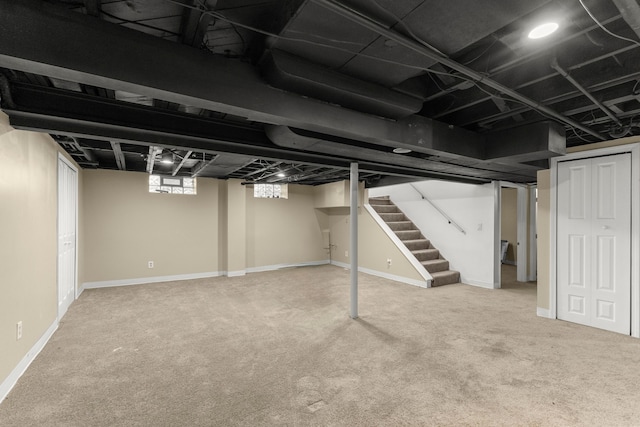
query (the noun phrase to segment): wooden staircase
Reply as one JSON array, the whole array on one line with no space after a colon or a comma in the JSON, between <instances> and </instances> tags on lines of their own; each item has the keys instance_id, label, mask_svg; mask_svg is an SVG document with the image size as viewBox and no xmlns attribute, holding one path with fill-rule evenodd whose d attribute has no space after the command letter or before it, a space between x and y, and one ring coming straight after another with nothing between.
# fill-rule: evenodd
<instances>
[{"instance_id":1,"label":"wooden staircase","mask_svg":"<svg viewBox=\"0 0 640 427\"><path fill-rule=\"evenodd\" d=\"M412 253L431 275L433 279L431 286L440 286L459 282L460 278L459 272L455 271L449 269L449 262L441 257L440 252L432 246L429 240L424 237L420 231L388 197L373 197L368 199L371 206Z\"/></svg>"}]
</instances>

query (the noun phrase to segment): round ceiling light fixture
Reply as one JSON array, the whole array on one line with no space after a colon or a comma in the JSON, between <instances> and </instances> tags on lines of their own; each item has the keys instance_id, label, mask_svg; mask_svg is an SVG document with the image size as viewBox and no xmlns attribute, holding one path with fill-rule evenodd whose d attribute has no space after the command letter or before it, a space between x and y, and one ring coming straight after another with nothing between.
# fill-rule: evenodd
<instances>
[{"instance_id":1,"label":"round ceiling light fixture","mask_svg":"<svg viewBox=\"0 0 640 427\"><path fill-rule=\"evenodd\" d=\"M532 29L528 34L528 38L533 39L538 39L546 37L550 35L556 31L559 27L558 23L554 22L548 22L539 25Z\"/></svg>"},{"instance_id":2,"label":"round ceiling light fixture","mask_svg":"<svg viewBox=\"0 0 640 427\"><path fill-rule=\"evenodd\" d=\"M400 154L407 154L412 152L412 150L405 148L394 148L393 151L393 153Z\"/></svg>"}]
</instances>

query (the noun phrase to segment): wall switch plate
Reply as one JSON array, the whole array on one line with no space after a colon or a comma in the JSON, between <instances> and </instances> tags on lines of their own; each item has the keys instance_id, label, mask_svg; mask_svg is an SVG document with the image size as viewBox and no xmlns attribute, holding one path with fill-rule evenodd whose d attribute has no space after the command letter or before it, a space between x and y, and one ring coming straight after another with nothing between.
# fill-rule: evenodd
<instances>
[{"instance_id":1,"label":"wall switch plate","mask_svg":"<svg viewBox=\"0 0 640 427\"><path fill-rule=\"evenodd\" d=\"M154 261L148 261L148 268L150 269L154 268Z\"/></svg>"},{"instance_id":2,"label":"wall switch plate","mask_svg":"<svg viewBox=\"0 0 640 427\"><path fill-rule=\"evenodd\" d=\"M392 259L390 258L388 258L387 261L388 266L391 266L392 264Z\"/></svg>"},{"instance_id":3,"label":"wall switch plate","mask_svg":"<svg viewBox=\"0 0 640 427\"><path fill-rule=\"evenodd\" d=\"M20 340L22 337L23 332L23 328L22 321L18 321L16 325L16 340Z\"/></svg>"},{"instance_id":4,"label":"wall switch plate","mask_svg":"<svg viewBox=\"0 0 640 427\"><path fill-rule=\"evenodd\" d=\"M348 252L349 251L345 250L345 257L348 257Z\"/></svg>"}]
</instances>

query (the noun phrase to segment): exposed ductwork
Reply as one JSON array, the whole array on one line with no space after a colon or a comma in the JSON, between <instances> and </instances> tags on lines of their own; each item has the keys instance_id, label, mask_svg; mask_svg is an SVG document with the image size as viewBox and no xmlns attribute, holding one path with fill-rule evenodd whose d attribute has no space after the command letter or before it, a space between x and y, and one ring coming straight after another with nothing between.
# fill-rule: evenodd
<instances>
[{"instance_id":1,"label":"exposed ductwork","mask_svg":"<svg viewBox=\"0 0 640 427\"><path fill-rule=\"evenodd\" d=\"M612 0L619 10L624 19L638 36L640 39L640 6L636 0Z\"/></svg>"},{"instance_id":2,"label":"exposed ductwork","mask_svg":"<svg viewBox=\"0 0 640 427\"><path fill-rule=\"evenodd\" d=\"M574 128L579 129L599 139L605 141L606 137L584 125L570 118L566 117L554 110L539 103L498 82L487 77L483 74L453 60L427 43L421 43L408 38L393 30L383 26L364 15L333 0L311 0L316 3L355 23L379 34L418 53L434 60L458 72L479 84L483 84L528 106L546 115L562 122Z\"/></svg>"},{"instance_id":3,"label":"exposed ductwork","mask_svg":"<svg viewBox=\"0 0 640 427\"><path fill-rule=\"evenodd\" d=\"M381 86L348 76L324 67L319 66L302 59L278 50L271 50L262 62L261 69L267 81L275 87L328 102L335 103L347 108L375 115L396 119L406 117L420 111L422 107L422 101L413 97Z\"/></svg>"},{"instance_id":4,"label":"exposed ductwork","mask_svg":"<svg viewBox=\"0 0 640 427\"><path fill-rule=\"evenodd\" d=\"M0 44L0 66L143 95L153 98L244 117L254 121L281 125L390 148L405 148L421 153L453 159L461 158L483 159L482 135L416 115L394 121L343 108L273 88L266 84L249 64L224 59L138 32L106 23L35 0L0 3L0 38L8 42ZM366 20L374 28L403 42L423 48L395 32L382 29L376 24ZM100 61L76 54L79 49L95 50L98 45ZM240 154L258 155L266 150L275 151L265 147L251 149L237 145ZM114 119L113 125L125 124L131 118L119 112L109 112ZM513 144L513 154L526 156L530 147L526 143ZM40 96L26 101L32 102L32 111L42 111L44 98ZM79 105L70 118L83 116L87 111ZM35 26L48 29L46 34L25 29ZM558 149L549 148L550 155L564 154L564 148ZM183 73L175 74L175 63L182 64ZM52 100L51 108L67 108ZM149 62L155 64L154 73L148 73ZM72 50L64 40L74 40ZM60 18L65 20L64 28L58 25ZM13 101L24 106L24 98ZM127 62L126 70L116 64ZM484 77L476 75L478 82ZM163 128L171 123L161 123ZM185 128L186 134L194 132ZM102 42L107 37L110 43Z\"/></svg>"}]
</instances>

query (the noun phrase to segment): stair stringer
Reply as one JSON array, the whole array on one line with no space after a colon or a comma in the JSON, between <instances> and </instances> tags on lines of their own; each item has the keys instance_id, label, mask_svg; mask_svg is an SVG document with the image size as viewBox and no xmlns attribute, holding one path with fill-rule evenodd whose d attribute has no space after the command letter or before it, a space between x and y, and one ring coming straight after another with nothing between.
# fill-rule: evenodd
<instances>
[{"instance_id":1,"label":"stair stringer","mask_svg":"<svg viewBox=\"0 0 640 427\"><path fill-rule=\"evenodd\" d=\"M395 233L380 216L370 204L366 203L365 202L364 207L380 227L387 235L409 262L424 279L426 283L426 288L430 288L433 280L433 278L422 264L405 245Z\"/></svg>"}]
</instances>

